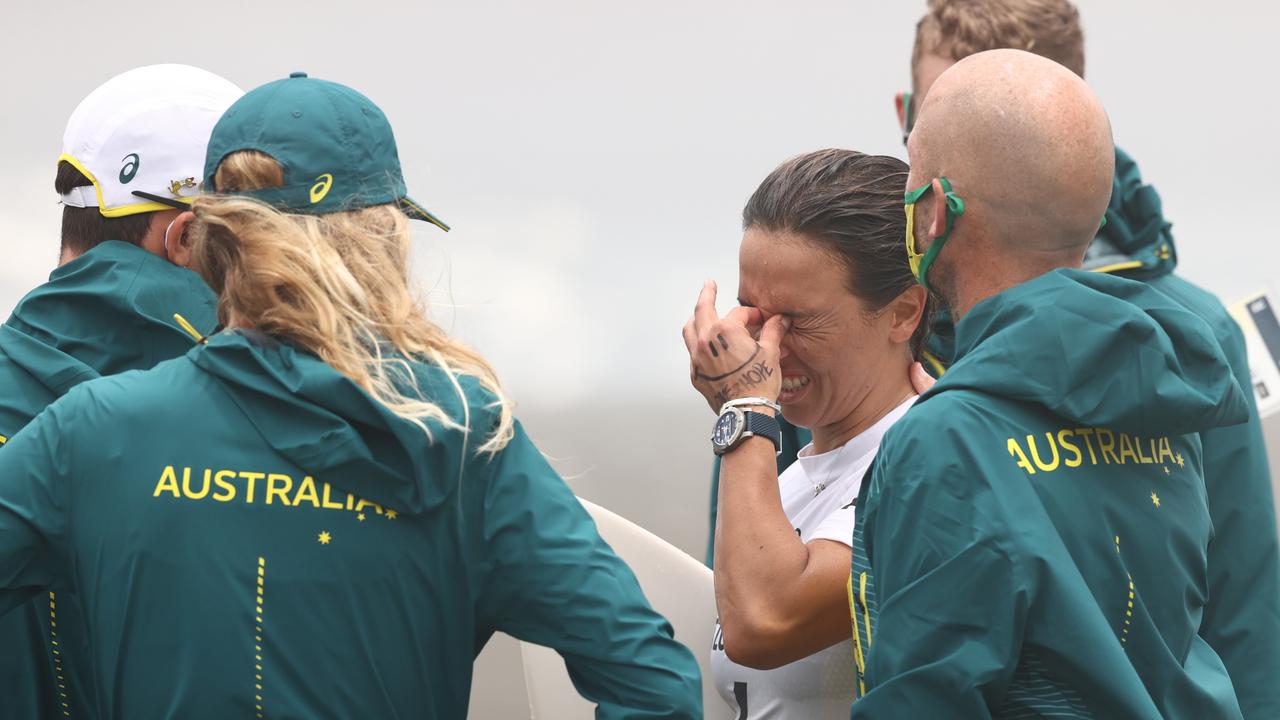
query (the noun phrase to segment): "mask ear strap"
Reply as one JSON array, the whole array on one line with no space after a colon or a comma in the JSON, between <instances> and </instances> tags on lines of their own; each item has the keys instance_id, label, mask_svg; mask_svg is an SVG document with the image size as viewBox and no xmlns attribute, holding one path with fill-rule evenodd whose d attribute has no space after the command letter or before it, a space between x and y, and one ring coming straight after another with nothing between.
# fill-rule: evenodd
<instances>
[{"instance_id":1,"label":"mask ear strap","mask_svg":"<svg viewBox=\"0 0 1280 720\"><path fill-rule=\"evenodd\" d=\"M949 235L953 227L955 218L964 214L965 210L965 204L962 198L955 194L949 179L942 177L939 181L944 193L944 200L946 204L947 211L946 228L946 235Z\"/></svg>"},{"instance_id":2,"label":"mask ear strap","mask_svg":"<svg viewBox=\"0 0 1280 720\"><path fill-rule=\"evenodd\" d=\"M914 209L920 198L931 189L931 183L918 189L906 191L904 195L904 207L906 219L905 248L913 276L917 276L920 262L924 255L916 251L914 232Z\"/></svg>"},{"instance_id":3,"label":"mask ear strap","mask_svg":"<svg viewBox=\"0 0 1280 720\"><path fill-rule=\"evenodd\" d=\"M163 238L163 246L167 259L169 255L169 243L170 233L178 218L174 218L167 226Z\"/></svg>"},{"instance_id":4,"label":"mask ear strap","mask_svg":"<svg viewBox=\"0 0 1280 720\"><path fill-rule=\"evenodd\" d=\"M947 240L945 233L942 237L936 238L923 255L919 265L919 273L917 278L922 286L930 293L933 293L933 289L928 281L928 272L934 260Z\"/></svg>"},{"instance_id":5,"label":"mask ear strap","mask_svg":"<svg viewBox=\"0 0 1280 720\"><path fill-rule=\"evenodd\" d=\"M946 177L939 177L939 183L944 193L943 201L946 205L946 226L944 232L934 240L924 254L920 262L918 279L923 287L932 294L933 290L927 279L929 269L951 234L955 218L963 214L965 210L965 204L962 198L956 195L950 182ZM920 194L933 186L930 184L921 189Z\"/></svg>"},{"instance_id":6,"label":"mask ear strap","mask_svg":"<svg viewBox=\"0 0 1280 720\"><path fill-rule=\"evenodd\" d=\"M932 185L930 184L917 189L909 191L904 194L904 204L914 204L918 202L921 197L931 189Z\"/></svg>"}]
</instances>

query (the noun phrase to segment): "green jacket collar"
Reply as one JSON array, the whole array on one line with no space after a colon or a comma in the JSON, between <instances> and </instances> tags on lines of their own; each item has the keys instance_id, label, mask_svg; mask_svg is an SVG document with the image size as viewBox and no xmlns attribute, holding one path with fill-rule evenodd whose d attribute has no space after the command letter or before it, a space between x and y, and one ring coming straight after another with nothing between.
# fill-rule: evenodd
<instances>
[{"instance_id":1,"label":"green jacket collar","mask_svg":"<svg viewBox=\"0 0 1280 720\"><path fill-rule=\"evenodd\" d=\"M200 331L208 334L216 324L216 296L194 272L176 266L137 246L110 240L95 247L78 258L54 270L47 282L26 295L5 324L7 328L51 349L103 376L148 367L183 354L194 342L174 320L174 313L182 315ZM44 376L61 370L51 366L45 356L35 366Z\"/></svg>"},{"instance_id":2,"label":"green jacket collar","mask_svg":"<svg viewBox=\"0 0 1280 720\"><path fill-rule=\"evenodd\" d=\"M980 302L956 327L956 362L922 400L955 389L970 389L1014 400L1035 403L1072 422L1144 433L1184 434L1245 421L1247 405L1209 326L1194 314L1145 284L1103 274L1077 270L1056 270Z\"/></svg>"}]
</instances>

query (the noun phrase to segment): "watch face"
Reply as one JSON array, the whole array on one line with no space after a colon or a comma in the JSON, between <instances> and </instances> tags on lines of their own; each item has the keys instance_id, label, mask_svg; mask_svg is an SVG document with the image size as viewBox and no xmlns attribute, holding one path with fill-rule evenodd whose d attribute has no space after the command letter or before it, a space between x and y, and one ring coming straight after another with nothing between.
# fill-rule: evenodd
<instances>
[{"instance_id":1,"label":"watch face","mask_svg":"<svg viewBox=\"0 0 1280 720\"><path fill-rule=\"evenodd\" d=\"M712 438L713 444L720 447L726 447L735 439L740 429L741 417L739 414L732 412L725 412L718 419L715 425Z\"/></svg>"}]
</instances>

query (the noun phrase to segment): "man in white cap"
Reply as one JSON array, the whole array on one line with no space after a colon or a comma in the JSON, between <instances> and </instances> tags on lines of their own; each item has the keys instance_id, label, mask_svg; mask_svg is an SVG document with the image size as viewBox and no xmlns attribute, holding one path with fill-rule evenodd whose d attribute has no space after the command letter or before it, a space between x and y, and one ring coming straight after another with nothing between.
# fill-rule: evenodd
<instances>
[{"instance_id":1,"label":"man in white cap","mask_svg":"<svg viewBox=\"0 0 1280 720\"><path fill-rule=\"evenodd\" d=\"M186 268L190 257L187 241L170 226L196 193L212 126L243 92L228 80L194 67L171 64L136 68L108 80L82 101L68 121L54 184L64 206L59 263L47 282L29 293L0 328L0 447L49 404L80 382L133 369L144 369L185 353L193 344L193 335L209 334L215 326L215 296L197 275ZM0 620L0 720L97 716L96 698L80 625L82 611L71 589L43 594Z\"/></svg>"}]
</instances>

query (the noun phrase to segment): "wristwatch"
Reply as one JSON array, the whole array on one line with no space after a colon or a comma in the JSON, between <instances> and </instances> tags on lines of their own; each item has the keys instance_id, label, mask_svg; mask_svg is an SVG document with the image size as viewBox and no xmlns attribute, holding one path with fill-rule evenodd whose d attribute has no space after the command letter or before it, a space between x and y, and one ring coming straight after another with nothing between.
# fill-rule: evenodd
<instances>
[{"instance_id":1,"label":"wristwatch","mask_svg":"<svg viewBox=\"0 0 1280 720\"><path fill-rule=\"evenodd\" d=\"M713 450L716 455L723 455L741 444L746 438L757 435L769 439L775 447L775 454L781 454L781 427L775 418L766 414L743 409L740 407L728 406L723 408L715 424L711 439Z\"/></svg>"}]
</instances>

